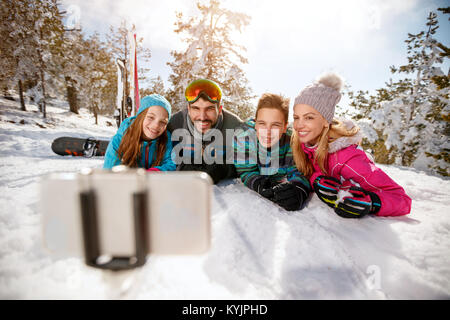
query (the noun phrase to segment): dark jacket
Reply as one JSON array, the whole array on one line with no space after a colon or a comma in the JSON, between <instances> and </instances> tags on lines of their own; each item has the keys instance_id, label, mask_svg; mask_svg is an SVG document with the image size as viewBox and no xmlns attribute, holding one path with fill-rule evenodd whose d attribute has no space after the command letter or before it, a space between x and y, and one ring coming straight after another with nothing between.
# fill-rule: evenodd
<instances>
[{"instance_id":1,"label":"dark jacket","mask_svg":"<svg viewBox=\"0 0 450 320\"><path fill-rule=\"evenodd\" d=\"M221 139L216 142L216 135L208 139L195 140L192 131L192 124L190 129L188 123L188 111L186 107L172 116L168 126L168 130L171 134L177 129L183 129L184 135L180 136L176 134L172 136L173 152L172 157L175 161L177 165L177 171L202 171L208 173L216 184L222 180L236 178L237 174L233 162L233 152L232 137L227 142L227 129L234 129L242 124L241 119L236 115L222 108L221 120L215 128L209 130L206 134L213 130L221 134L217 136ZM214 157L215 161L207 161L207 155L210 155L210 159Z\"/></svg>"}]
</instances>

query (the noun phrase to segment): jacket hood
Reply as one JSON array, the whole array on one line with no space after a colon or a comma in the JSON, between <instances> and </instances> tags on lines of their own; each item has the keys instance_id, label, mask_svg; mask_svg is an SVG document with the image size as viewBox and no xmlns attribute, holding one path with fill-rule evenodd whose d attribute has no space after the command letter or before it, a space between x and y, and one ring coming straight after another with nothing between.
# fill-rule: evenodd
<instances>
[{"instance_id":1,"label":"jacket hood","mask_svg":"<svg viewBox=\"0 0 450 320\"><path fill-rule=\"evenodd\" d=\"M359 130L355 135L351 136L339 136L333 137L331 138L331 142L329 142L329 146L328 151L330 153L334 153L340 150L355 144L358 145L362 141L363 135L361 131ZM356 125L353 121L349 120L342 120L342 122L344 126L347 130L350 130L356 126Z\"/></svg>"}]
</instances>

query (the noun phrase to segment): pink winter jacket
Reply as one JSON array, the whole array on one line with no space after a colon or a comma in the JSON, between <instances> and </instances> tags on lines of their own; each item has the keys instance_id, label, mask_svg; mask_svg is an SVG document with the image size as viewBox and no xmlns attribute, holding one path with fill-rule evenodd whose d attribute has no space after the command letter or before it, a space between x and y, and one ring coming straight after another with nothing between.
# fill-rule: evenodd
<instances>
[{"instance_id":1,"label":"pink winter jacket","mask_svg":"<svg viewBox=\"0 0 450 320\"><path fill-rule=\"evenodd\" d=\"M302 148L313 164L314 172L310 178L311 187L316 178L321 175L331 176L338 179L343 183L347 182L361 187L378 195L381 201L381 209L378 211L377 216L397 216L409 214L411 209L411 198L407 195L402 187L395 182L385 173L381 169L376 167L373 161L368 157L364 151L358 144L362 136L358 134L352 137L342 137L337 139L329 144L328 165L328 174L322 173L317 163L313 163L314 154L317 147L311 148L302 144Z\"/></svg>"}]
</instances>

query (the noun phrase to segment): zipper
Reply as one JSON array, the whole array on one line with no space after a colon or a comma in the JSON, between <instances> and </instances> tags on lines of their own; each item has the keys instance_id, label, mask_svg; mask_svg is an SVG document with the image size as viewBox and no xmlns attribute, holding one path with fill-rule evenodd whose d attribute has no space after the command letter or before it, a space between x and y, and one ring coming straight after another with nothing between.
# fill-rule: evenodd
<instances>
[{"instance_id":1,"label":"zipper","mask_svg":"<svg viewBox=\"0 0 450 320\"><path fill-rule=\"evenodd\" d=\"M145 150L145 168L148 169L149 169L148 158L149 148L149 144L147 143Z\"/></svg>"}]
</instances>

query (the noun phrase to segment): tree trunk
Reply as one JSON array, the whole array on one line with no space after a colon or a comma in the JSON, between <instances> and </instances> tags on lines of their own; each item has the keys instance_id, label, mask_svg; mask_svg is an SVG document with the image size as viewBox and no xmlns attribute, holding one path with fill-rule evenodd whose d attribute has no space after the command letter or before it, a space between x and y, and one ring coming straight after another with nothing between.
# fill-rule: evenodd
<instances>
[{"instance_id":1,"label":"tree trunk","mask_svg":"<svg viewBox=\"0 0 450 320\"><path fill-rule=\"evenodd\" d=\"M45 82L45 75L44 77L45 71L45 65L43 60L42 49L41 45L43 38L43 33L42 28L39 28L39 32L40 40L38 49L38 53L40 68L40 79L41 81L43 98L41 104L44 120L46 117L46 101Z\"/></svg>"},{"instance_id":2,"label":"tree trunk","mask_svg":"<svg viewBox=\"0 0 450 320\"><path fill-rule=\"evenodd\" d=\"M26 111L26 110L23 94L23 85L21 80L18 80L19 93L21 108L22 111Z\"/></svg>"},{"instance_id":3,"label":"tree trunk","mask_svg":"<svg viewBox=\"0 0 450 320\"><path fill-rule=\"evenodd\" d=\"M95 124L98 125L98 108L96 104L94 104L93 108L93 112L95 119Z\"/></svg>"},{"instance_id":4,"label":"tree trunk","mask_svg":"<svg viewBox=\"0 0 450 320\"><path fill-rule=\"evenodd\" d=\"M40 72L41 78L41 82L43 98L41 104L42 102L42 106L43 118L46 118L46 99L45 94L46 96L45 87L44 72L42 68L42 64L41 63L41 68Z\"/></svg>"},{"instance_id":5,"label":"tree trunk","mask_svg":"<svg viewBox=\"0 0 450 320\"><path fill-rule=\"evenodd\" d=\"M76 89L73 85L73 80L68 76L66 76L65 79L66 81L67 97L70 109L70 111L76 114L79 114L78 109L78 104L77 93Z\"/></svg>"}]
</instances>

